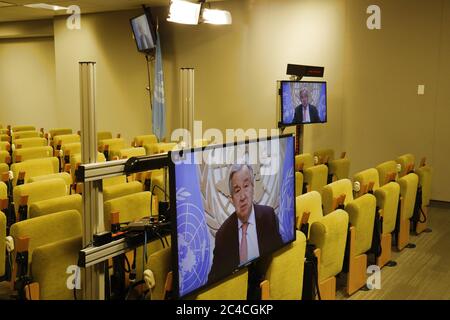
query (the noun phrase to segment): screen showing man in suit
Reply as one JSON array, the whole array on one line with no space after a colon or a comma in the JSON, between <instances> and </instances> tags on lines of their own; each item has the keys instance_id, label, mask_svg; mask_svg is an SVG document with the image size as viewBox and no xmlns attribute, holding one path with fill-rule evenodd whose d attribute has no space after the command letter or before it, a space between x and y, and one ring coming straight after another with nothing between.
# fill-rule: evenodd
<instances>
[{"instance_id":1,"label":"screen showing man in suit","mask_svg":"<svg viewBox=\"0 0 450 320\"><path fill-rule=\"evenodd\" d=\"M132 24L134 36L136 41L137 45L139 51L143 51L155 48L155 46L152 35L150 29L147 16L144 14L132 20Z\"/></svg>"},{"instance_id":2,"label":"screen showing man in suit","mask_svg":"<svg viewBox=\"0 0 450 320\"><path fill-rule=\"evenodd\" d=\"M326 82L311 82L289 81L283 81L281 85L282 103L282 109L283 123L288 125L293 124L298 124L321 123L326 122L327 118L326 87Z\"/></svg>"},{"instance_id":3,"label":"screen showing man in suit","mask_svg":"<svg viewBox=\"0 0 450 320\"><path fill-rule=\"evenodd\" d=\"M295 240L295 207L294 138L290 136L264 141L244 143L236 146L219 146L204 150L184 153L183 157L188 160L175 165L177 244L178 292L182 296L199 288L216 282L231 274L237 269L261 257L269 255L286 244Z\"/></svg>"}]
</instances>

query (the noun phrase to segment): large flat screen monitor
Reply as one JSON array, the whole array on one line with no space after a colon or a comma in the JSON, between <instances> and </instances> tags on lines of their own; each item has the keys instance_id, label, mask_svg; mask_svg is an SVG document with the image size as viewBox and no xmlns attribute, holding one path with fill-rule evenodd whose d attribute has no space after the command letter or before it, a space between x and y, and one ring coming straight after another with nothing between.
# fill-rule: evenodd
<instances>
[{"instance_id":1,"label":"large flat screen monitor","mask_svg":"<svg viewBox=\"0 0 450 320\"><path fill-rule=\"evenodd\" d=\"M145 13L141 15L133 18L130 21L133 33L133 36L135 40L137 48L139 52L148 53L152 52L152 51L156 46L156 35L152 21L150 13Z\"/></svg>"},{"instance_id":2,"label":"large flat screen monitor","mask_svg":"<svg viewBox=\"0 0 450 320\"><path fill-rule=\"evenodd\" d=\"M226 145L210 146L205 148L171 153L171 157L174 164L175 181L176 207L173 220L172 246L174 259L174 283L175 295L183 297L217 282L263 257L267 256L295 240L295 183L294 160L294 139L292 135L287 135Z\"/></svg>"},{"instance_id":3,"label":"large flat screen monitor","mask_svg":"<svg viewBox=\"0 0 450 320\"><path fill-rule=\"evenodd\" d=\"M326 82L303 81L280 81L281 109L281 117L280 126L288 126L304 124L321 123L327 122L327 86Z\"/></svg>"}]
</instances>

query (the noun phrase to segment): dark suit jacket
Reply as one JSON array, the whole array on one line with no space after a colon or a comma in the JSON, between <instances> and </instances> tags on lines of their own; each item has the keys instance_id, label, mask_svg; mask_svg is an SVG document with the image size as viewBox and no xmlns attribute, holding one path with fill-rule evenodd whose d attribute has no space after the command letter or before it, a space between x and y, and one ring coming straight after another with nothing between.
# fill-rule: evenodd
<instances>
[{"instance_id":1,"label":"dark suit jacket","mask_svg":"<svg viewBox=\"0 0 450 320\"><path fill-rule=\"evenodd\" d=\"M238 220L236 212L235 212L227 218L216 234L213 262L208 278L208 283L214 282L217 279L225 277L237 268L240 264L239 247L239 239ZM259 250L260 257L281 247L283 243L279 230L279 222L272 207L254 204L255 219Z\"/></svg>"},{"instance_id":2,"label":"dark suit jacket","mask_svg":"<svg viewBox=\"0 0 450 320\"><path fill-rule=\"evenodd\" d=\"M308 106L309 110L309 111L311 123L320 122L321 122L318 112L317 108L315 106L311 105ZM302 105L300 105L295 108L295 112L294 117L292 123L303 123L303 116Z\"/></svg>"}]
</instances>

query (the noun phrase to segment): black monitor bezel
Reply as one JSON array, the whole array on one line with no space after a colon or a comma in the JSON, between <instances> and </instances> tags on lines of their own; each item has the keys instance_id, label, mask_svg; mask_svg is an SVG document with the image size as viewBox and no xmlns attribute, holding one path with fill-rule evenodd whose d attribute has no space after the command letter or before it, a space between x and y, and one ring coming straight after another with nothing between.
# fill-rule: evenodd
<instances>
[{"instance_id":1,"label":"black monitor bezel","mask_svg":"<svg viewBox=\"0 0 450 320\"><path fill-rule=\"evenodd\" d=\"M217 279L215 279L214 283L208 283L182 296L179 293L179 278L178 243L177 232L178 228L177 219L176 200L176 196L170 196L171 226L172 267L173 277L173 297L176 299L180 299L192 296L209 286L213 286L232 275L269 256L292 243L296 240L296 201L292 201L294 202L293 232L294 236L292 240L283 244L282 246L264 256L260 256L235 269L228 274ZM194 153L193 152L209 150L217 148L223 148L264 141L269 141L274 139L291 138L293 139L292 149L293 161L295 167L295 138L293 134L283 134L278 136L272 136L254 139L249 139L222 144L210 145L203 147L191 148L173 151L169 151L169 189L171 195L176 195L176 190L175 163L173 162L172 153L178 153L182 156L184 152ZM294 198L296 193L296 186L294 180Z\"/></svg>"},{"instance_id":2,"label":"black monitor bezel","mask_svg":"<svg viewBox=\"0 0 450 320\"><path fill-rule=\"evenodd\" d=\"M135 42L136 48L138 52L148 54L155 52L156 46L157 37L155 27L155 25L150 11L147 7L144 12L140 14L129 19L129 21L131 28L133 38ZM145 15L147 19L147 20L154 44L154 47L149 49L141 50L139 48L138 42L135 36L135 32L133 26L133 21L137 18L144 16Z\"/></svg>"},{"instance_id":3,"label":"black monitor bezel","mask_svg":"<svg viewBox=\"0 0 450 320\"><path fill-rule=\"evenodd\" d=\"M280 97L280 105L279 110L280 120L277 127L282 128L300 125L304 125L323 124L328 122L328 88L327 81L314 81L294 80L279 80L278 82L279 84L278 93ZM318 122L298 123L284 123L283 120L283 100L282 87L283 83L293 83L318 83L325 84L325 88L326 112L325 120L323 121Z\"/></svg>"}]
</instances>

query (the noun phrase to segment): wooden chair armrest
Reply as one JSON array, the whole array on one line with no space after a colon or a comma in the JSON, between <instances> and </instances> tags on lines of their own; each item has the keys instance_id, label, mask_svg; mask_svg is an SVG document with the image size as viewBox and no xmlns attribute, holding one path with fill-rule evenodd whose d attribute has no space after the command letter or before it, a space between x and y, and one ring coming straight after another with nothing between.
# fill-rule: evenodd
<instances>
[{"instance_id":1,"label":"wooden chair armrest","mask_svg":"<svg viewBox=\"0 0 450 320\"><path fill-rule=\"evenodd\" d=\"M269 280L265 280L260 283L261 293L261 300L270 300L270 285Z\"/></svg>"}]
</instances>

